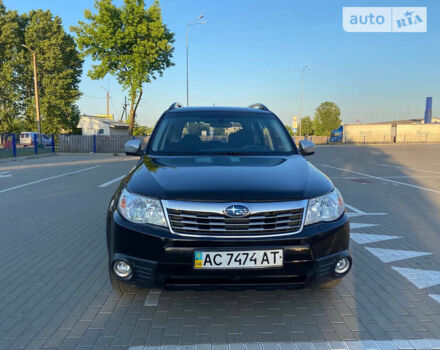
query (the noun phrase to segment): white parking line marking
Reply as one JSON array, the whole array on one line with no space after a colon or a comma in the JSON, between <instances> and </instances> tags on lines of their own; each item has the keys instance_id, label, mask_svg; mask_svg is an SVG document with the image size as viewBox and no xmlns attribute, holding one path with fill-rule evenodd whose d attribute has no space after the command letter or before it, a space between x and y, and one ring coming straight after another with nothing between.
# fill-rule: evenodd
<instances>
[{"instance_id":1,"label":"white parking line marking","mask_svg":"<svg viewBox=\"0 0 440 350\"><path fill-rule=\"evenodd\" d=\"M382 261L382 262L387 263L404 260L408 259L423 256L430 255L433 253L425 252L412 251L400 250L388 249L376 248L366 247L366 249Z\"/></svg>"},{"instance_id":2,"label":"white parking line marking","mask_svg":"<svg viewBox=\"0 0 440 350\"><path fill-rule=\"evenodd\" d=\"M144 306L156 306L158 305L161 293L161 290L155 289L151 289L147 295L144 304Z\"/></svg>"},{"instance_id":3,"label":"white parking line marking","mask_svg":"<svg viewBox=\"0 0 440 350\"><path fill-rule=\"evenodd\" d=\"M348 213L346 214L350 217L364 216L379 215L388 215L385 213L368 213L354 207L346 203L345 204L346 208L354 212L352 213Z\"/></svg>"},{"instance_id":4,"label":"white parking line marking","mask_svg":"<svg viewBox=\"0 0 440 350\"><path fill-rule=\"evenodd\" d=\"M439 303L440 303L440 295L434 294L429 294L430 297Z\"/></svg>"},{"instance_id":5,"label":"white parking line marking","mask_svg":"<svg viewBox=\"0 0 440 350\"><path fill-rule=\"evenodd\" d=\"M349 170L342 168L335 167L328 165L324 164L321 166L323 166L334 169L352 173L379 180L399 185L402 185L427 191L435 193L440 194L440 191L434 189L406 183L398 181L388 179L381 177L371 175Z\"/></svg>"},{"instance_id":6,"label":"white parking line marking","mask_svg":"<svg viewBox=\"0 0 440 350\"><path fill-rule=\"evenodd\" d=\"M98 187L102 188L105 187L106 187L114 183L123 179L126 175L122 175L122 176L116 178L100 185Z\"/></svg>"},{"instance_id":7,"label":"white parking line marking","mask_svg":"<svg viewBox=\"0 0 440 350\"><path fill-rule=\"evenodd\" d=\"M7 172L0 172L0 178L7 178L12 176L9 171L5 171Z\"/></svg>"},{"instance_id":8,"label":"white parking line marking","mask_svg":"<svg viewBox=\"0 0 440 350\"><path fill-rule=\"evenodd\" d=\"M345 206L349 209L358 214L366 214L365 212L361 211L361 210L354 207L346 203L345 202Z\"/></svg>"},{"instance_id":9,"label":"white parking line marking","mask_svg":"<svg viewBox=\"0 0 440 350\"><path fill-rule=\"evenodd\" d=\"M367 213L363 214L355 213L347 213L347 216L350 217L368 216L379 216L388 215L385 213Z\"/></svg>"},{"instance_id":10,"label":"white parking line marking","mask_svg":"<svg viewBox=\"0 0 440 350\"><path fill-rule=\"evenodd\" d=\"M363 228L370 227L379 226L379 224L375 224L359 223L350 223L350 228L353 229Z\"/></svg>"},{"instance_id":11,"label":"white parking line marking","mask_svg":"<svg viewBox=\"0 0 440 350\"><path fill-rule=\"evenodd\" d=\"M388 240L402 238L398 236L386 235L369 234L357 233L351 233L350 236L352 240L359 244L365 244L378 242Z\"/></svg>"},{"instance_id":12,"label":"white parking line marking","mask_svg":"<svg viewBox=\"0 0 440 350\"><path fill-rule=\"evenodd\" d=\"M82 172L100 167L101 167L101 165L97 165L95 166L71 172L69 172L54 176L34 181L20 185L0 190L0 193L2 193L28 186L53 179L75 174Z\"/></svg>"},{"instance_id":13,"label":"white parking line marking","mask_svg":"<svg viewBox=\"0 0 440 350\"><path fill-rule=\"evenodd\" d=\"M416 171L429 173L433 174L437 174L440 175L440 172L436 171L429 170L416 168L407 167L394 165L384 164L378 164L378 165L387 167L391 167L396 168L410 170Z\"/></svg>"},{"instance_id":14,"label":"white parking line marking","mask_svg":"<svg viewBox=\"0 0 440 350\"><path fill-rule=\"evenodd\" d=\"M440 175L404 175L400 176L380 176L380 178L389 179L396 179L415 178L432 178L436 179L440 177ZM368 179L368 177L364 176L338 176L340 177L328 176L333 180L359 180Z\"/></svg>"},{"instance_id":15,"label":"white parking line marking","mask_svg":"<svg viewBox=\"0 0 440 350\"><path fill-rule=\"evenodd\" d=\"M412 283L417 287L421 289L434 286L440 284L440 271L430 270L417 269L398 267L392 267L392 269L398 272Z\"/></svg>"}]
</instances>

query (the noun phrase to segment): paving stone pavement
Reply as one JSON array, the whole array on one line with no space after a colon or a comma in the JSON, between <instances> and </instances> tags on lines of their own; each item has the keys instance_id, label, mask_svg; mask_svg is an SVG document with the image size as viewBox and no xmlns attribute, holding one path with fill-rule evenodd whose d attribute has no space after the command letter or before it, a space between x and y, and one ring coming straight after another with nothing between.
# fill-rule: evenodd
<instances>
[{"instance_id":1,"label":"paving stone pavement","mask_svg":"<svg viewBox=\"0 0 440 350\"><path fill-rule=\"evenodd\" d=\"M144 306L148 290L120 296L113 292L108 279L105 234L105 216L108 202L118 183L102 188L98 186L127 172L134 162L118 157L104 157L76 156L74 165L68 155L31 160L33 167L10 168L11 177L0 179L0 190L54 175L99 165L95 168L0 194L0 257L3 269L0 281L0 349L186 349L190 350L219 349L440 349L440 304L434 296L440 295L440 282L427 286L414 284L397 271L429 270L440 271L440 243L438 239L440 196L402 185L396 186L376 179L362 183L343 178L353 175L339 170L324 169L320 164L328 164L378 176L409 176L399 181L440 189L440 162L419 159L439 152L440 146L427 145L410 162L406 156L415 150L409 146L383 149L379 147L319 147L316 156L309 158L315 165L327 173L342 192L347 203L367 213L384 213L388 215L359 215L351 219L353 223L377 225L356 228L356 233L394 236L398 238L388 240L352 242L351 251L355 263L351 272L335 290L320 289L257 291L162 291L157 306ZM373 248L427 252L432 254L398 261L384 262L366 249ZM416 171L382 167L376 164L399 164L406 167L422 167L439 172L439 178L421 179ZM56 166L43 166L54 162L61 163ZM5 172L9 165L4 163L1 170Z\"/></svg>"}]
</instances>

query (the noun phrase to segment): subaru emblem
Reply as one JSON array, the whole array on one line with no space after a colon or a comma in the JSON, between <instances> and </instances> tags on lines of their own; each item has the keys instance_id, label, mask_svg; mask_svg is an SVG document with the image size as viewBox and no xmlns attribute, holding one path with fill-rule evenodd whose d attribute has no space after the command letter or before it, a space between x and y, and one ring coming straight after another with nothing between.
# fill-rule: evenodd
<instances>
[{"instance_id":1,"label":"subaru emblem","mask_svg":"<svg viewBox=\"0 0 440 350\"><path fill-rule=\"evenodd\" d=\"M228 206L224 211L225 214L230 217L244 217L248 215L250 213L248 208L246 206L240 205L230 205L232 206Z\"/></svg>"}]
</instances>

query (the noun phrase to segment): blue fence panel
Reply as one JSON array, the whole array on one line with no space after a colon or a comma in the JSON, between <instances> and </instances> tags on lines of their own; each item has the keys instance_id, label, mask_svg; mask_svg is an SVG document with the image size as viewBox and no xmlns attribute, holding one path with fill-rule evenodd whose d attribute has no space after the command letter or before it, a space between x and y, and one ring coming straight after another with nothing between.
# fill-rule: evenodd
<instances>
[{"instance_id":1,"label":"blue fence panel","mask_svg":"<svg viewBox=\"0 0 440 350\"><path fill-rule=\"evenodd\" d=\"M38 152L38 135L36 134L33 135L34 149L34 153L37 154Z\"/></svg>"},{"instance_id":2,"label":"blue fence panel","mask_svg":"<svg viewBox=\"0 0 440 350\"><path fill-rule=\"evenodd\" d=\"M12 147L13 157L16 157L17 155L16 139L16 136L14 132L12 135Z\"/></svg>"}]
</instances>

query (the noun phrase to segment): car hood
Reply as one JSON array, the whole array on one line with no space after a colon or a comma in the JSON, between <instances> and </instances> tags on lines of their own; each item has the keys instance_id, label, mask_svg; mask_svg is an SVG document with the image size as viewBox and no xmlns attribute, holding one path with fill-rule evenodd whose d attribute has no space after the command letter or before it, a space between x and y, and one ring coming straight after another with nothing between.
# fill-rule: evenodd
<instances>
[{"instance_id":1,"label":"car hood","mask_svg":"<svg viewBox=\"0 0 440 350\"><path fill-rule=\"evenodd\" d=\"M151 197L170 200L231 201L260 201L299 200L318 196L331 192L334 187L330 179L299 155L294 155L285 157L253 156L201 156L159 157L143 156L140 161L127 177L127 191Z\"/></svg>"}]
</instances>

